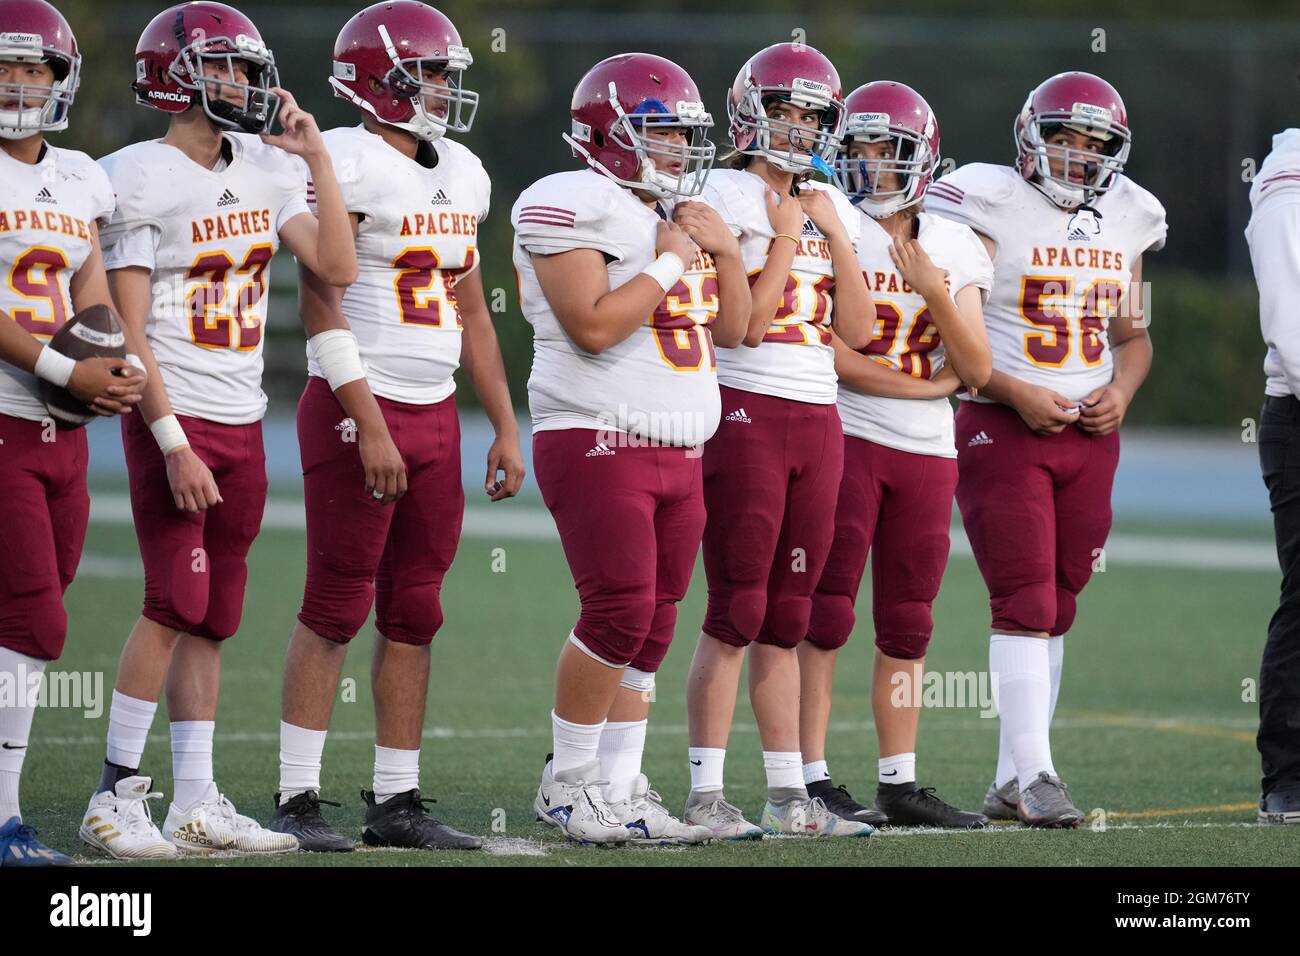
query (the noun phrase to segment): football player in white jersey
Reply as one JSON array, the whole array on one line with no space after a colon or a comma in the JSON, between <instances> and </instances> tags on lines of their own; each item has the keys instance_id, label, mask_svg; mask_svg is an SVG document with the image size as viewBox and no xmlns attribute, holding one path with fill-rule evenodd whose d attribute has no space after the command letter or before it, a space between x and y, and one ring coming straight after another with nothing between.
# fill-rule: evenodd
<instances>
[{"instance_id":1,"label":"football player in white jersey","mask_svg":"<svg viewBox=\"0 0 1300 956\"><path fill-rule=\"evenodd\" d=\"M295 838L265 829L237 811L213 781L212 747L220 678L220 644L238 630L247 575L246 555L259 529L268 487L260 427L267 403L261 387L264 313L269 261L281 241L317 273L340 285L353 281L357 263L346 213L316 121L278 87L273 58L251 20L230 6L206 1L173 6L150 21L136 46L136 102L171 114L166 136L127 147L102 159L117 194L117 211L105 230L106 268L123 323L148 334L143 358L151 376L140 411L124 423L123 433L136 531L145 570L144 608L122 651L109 718L107 759L82 823L81 839L100 851L125 859L220 851L275 853L296 850ZM150 780L138 770L163 684L167 688L175 789L161 835L149 821ZM307 207L303 161L316 183L320 224ZM284 133L269 134L277 110Z\"/></svg>"},{"instance_id":2,"label":"football player in white jersey","mask_svg":"<svg viewBox=\"0 0 1300 956\"><path fill-rule=\"evenodd\" d=\"M568 143L589 168L547 176L523 191L512 211L522 310L534 329L534 361L528 387L534 432L534 463L540 490L556 522L581 602L581 615L560 652L552 717L553 754L547 759L534 805L539 818L579 843L699 844L713 837L707 827L685 825L668 813L640 769L655 676L673 638L677 604L686 593L704 525L700 446L716 431L720 412L714 348L739 345L750 310L750 294L734 229L711 207L697 200L715 156L706 133L713 122L687 72L664 58L640 53L612 56L591 68L574 89Z\"/></svg>"},{"instance_id":3,"label":"football player in white jersey","mask_svg":"<svg viewBox=\"0 0 1300 956\"><path fill-rule=\"evenodd\" d=\"M845 115L839 77L828 58L805 44L781 43L758 52L742 67L727 98L735 168L720 170L710 178L706 197L741 227L741 248L754 293L743 346L718 352L723 421L704 451L704 489L708 518L702 546L709 587L708 607L692 666L688 698L692 789L684 818L709 827L721 839L755 838L765 831L812 836L867 836L873 827L836 816L805 790L799 739L799 679L797 646L807 634L812 594L831 545L836 497L843 465L843 434L836 408L835 338L856 349L867 345L873 307L855 249L860 229L859 215L834 186L806 181L817 170L830 173ZM758 829L724 798L723 767L739 677L748 647L750 696L760 731L769 794Z\"/></svg>"},{"instance_id":4,"label":"football player in white jersey","mask_svg":"<svg viewBox=\"0 0 1300 956\"><path fill-rule=\"evenodd\" d=\"M66 638L67 616L61 599L77 568L86 531L90 503L86 487L87 443L84 429L57 428L39 394L37 377L64 387L105 415L129 412L138 401L145 382L143 373L121 359L70 359L43 345L78 311L110 301L95 221L113 212L112 188L102 170L86 154L46 144L44 133L65 129L78 84L81 58L69 23L45 0L0 0L0 268L6 281L0 283L0 573L0 683L19 692L0 705L0 867L69 864L69 857L40 843L34 828L23 821L19 803L19 785L37 700L25 692L50 660L59 658Z\"/></svg>"},{"instance_id":5,"label":"football player in white jersey","mask_svg":"<svg viewBox=\"0 0 1300 956\"><path fill-rule=\"evenodd\" d=\"M997 771L984 803L986 815L1041 826L1075 827L1081 818L1053 764L1048 730L1059 692L1064 637L1074 621L1077 600L1106 541L1111 522L1110 494L1119 453L1118 428L1153 359L1140 293L1143 255L1165 245L1165 211L1156 198L1122 174L1131 141L1124 104L1116 90L1100 77L1078 72L1051 76L1031 92L1015 122L1017 165L968 164L930 186L927 208L975 229L989 250L994 266L993 287L985 308L994 371L983 391L964 401L955 419L959 475L956 498L991 600L990 672L995 675L1001 730Z\"/></svg>"},{"instance_id":6,"label":"football player in white jersey","mask_svg":"<svg viewBox=\"0 0 1300 956\"><path fill-rule=\"evenodd\" d=\"M305 850L349 851L355 843L329 825L320 814L320 773L327 728L347 647L376 604L376 637L372 673L376 726L373 790L364 793L366 812L362 838L370 845L431 849L473 849L483 841L437 821L426 812L419 791L419 758L433 638L441 625L440 587L457 549L464 503L453 375L462 357L498 436L489 453L486 491L494 502L517 494L523 477L523 461L504 367L483 292L477 236L489 205L490 180L476 156L443 133L469 131L477 96L460 84L471 57L450 19L417 0L387 0L358 12L343 26L334 47L332 82L336 94L358 106L362 125L325 132L357 243L359 278L345 290L332 287L305 269L300 271L300 303L308 336L308 384L299 405L298 430L305 482L308 557L305 595L288 651L283 684L280 779L272 828L296 836Z\"/></svg>"},{"instance_id":7,"label":"football player in white jersey","mask_svg":"<svg viewBox=\"0 0 1300 956\"><path fill-rule=\"evenodd\" d=\"M838 496L834 541L814 597L808 637L799 647L801 694L800 736L806 789L842 817L877 824L977 828L988 822L982 815L958 810L916 784L916 744L925 656L933 628L931 609L945 568L957 471L950 396L958 381L979 389L991 373L990 353L982 317L982 300L992 284L992 262L971 228L924 212L921 204L940 160L940 128L928 104L917 92L899 82L877 81L858 88L847 97L844 143L836 163L836 182L859 209L862 233L858 251L876 307L875 334L862 350L839 349L836 364L840 379L838 406L845 433L845 469ZM855 625L854 607L869 551L872 562L872 615L876 644L871 702L879 745L877 797L873 809L857 803L844 786L834 787L824 753L836 657Z\"/></svg>"}]
</instances>

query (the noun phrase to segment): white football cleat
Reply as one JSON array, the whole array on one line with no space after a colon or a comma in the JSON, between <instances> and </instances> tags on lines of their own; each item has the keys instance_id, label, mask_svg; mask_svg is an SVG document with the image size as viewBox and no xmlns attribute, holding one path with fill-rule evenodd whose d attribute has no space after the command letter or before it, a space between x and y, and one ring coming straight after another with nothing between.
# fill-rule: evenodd
<instances>
[{"instance_id":1,"label":"white football cleat","mask_svg":"<svg viewBox=\"0 0 1300 956\"><path fill-rule=\"evenodd\" d=\"M153 823L147 801L163 797L162 793L151 791L152 778L136 775L117 781L114 791L103 791L92 796L79 830L81 840L94 849L120 860L147 859L172 859L180 855L176 847L168 841Z\"/></svg>"},{"instance_id":2,"label":"white football cleat","mask_svg":"<svg viewBox=\"0 0 1300 956\"><path fill-rule=\"evenodd\" d=\"M775 803L769 799L765 804L762 816L762 826L768 833L816 837L867 837L875 833L875 827L858 821L851 821L830 812L821 798L802 799L796 798L782 803Z\"/></svg>"},{"instance_id":3,"label":"white football cleat","mask_svg":"<svg viewBox=\"0 0 1300 956\"><path fill-rule=\"evenodd\" d=\"M296 837L264 828L251 818L238 814L230 801L218 793L215 799L201 801L187 810L182 810L174 804L170 806L164 827L165 835L182 854L205 855L220 851L254 854L276 854L293 852L300 848Z\"/></svg>"},{"instance_id":4,"label":"white football cleat","mask_svg":"<svg viewBox=\"0 0 1300 956\"><path fill-rule=\"evenodd\" d=\"M720 791L694 791L688 797L683 816L685 824L704 827L709 830L713 839L733 841L762 839L765 835L763 830L745 819L741 810L723 799Z\"/></svg>"},{"instance_id":5,"label":"white football cleat","mask_svg":"<svg viewBox=\"0 0 1300 956\"><path fill-rule=\"evenodd\" d=\"M626 843L632 834L619 820L602 794L597 761L565 774L566 780L556 780L552 770L552 763L549 759L545 765L534 805L539 820L562 830L570 841L586 844L614 845Z\"/></svg>"},{"instance_id":6,"label":"white football cleat","mask_svg":"<svg viewBox=\"0 0 1300 956\"><path fill-rule=\"evenodd\" d=\"M697 845L710 842L714 835L708 827L686 824L673 817L662 804L660 795L649 787L648 780L644 774L638 774L632 793L628 798L610 804L613 813L624 825L631 835L630 842L634 845Z\"/></svg>"}]
</instances>

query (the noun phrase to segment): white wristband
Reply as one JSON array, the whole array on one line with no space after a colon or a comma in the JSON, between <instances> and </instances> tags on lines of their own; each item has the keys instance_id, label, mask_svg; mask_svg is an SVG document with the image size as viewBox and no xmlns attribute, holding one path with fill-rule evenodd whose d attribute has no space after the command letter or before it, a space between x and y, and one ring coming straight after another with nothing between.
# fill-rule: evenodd
<instances>
[{"instance_id":1,"label":"white wristband","mask_svg":"<svg viewBox=\"0 0 1300 956\"><path fill-rule=\"evenodd\" d=\"M174 414L162 417L149 424L150 429L163 455L166 455L180 446L189 444L187 438L175 415Z\"/></svg>"},{"instance_id":2,"label":"white wristband","mask_svg":"<svg viewBox=\"0 0 1300 956\"><path fill-rule=\"evenodd\" d=\"M308 347L332 390L336 390L349 382L364 378L365 373L355 335L348 329L331 329L311 337L308 341Z\"/></svg>"},{"instance_id":3,"label":"white wristband","mask_svg":"<svg viewBox=\"0 0 1300 956\"><path fill-rule=\"evenodd\" d=\"M66 388L76 365L76 361L70 357L58 352L47 345L42 348L34 367L35 374L57 386Z\"/></svg>"},{"instance_id":4,"label":"white wristband","mask_svg":"<svg viewBox=\"0 0 1300 956\"><path fill-rule=\"evenodd\" d=\"M676 284L685 271L685 265L679 256L671 252L664 252L653 262L643 270L642 274L648 275L656 281L666 293Z\"/></svg>"},{"instance_id":5,"label":"white wristband","mask_svg":"<svg viewBox=\"0 0 1300 956\"><path fill-rule=\"evenodd\" d=\"M137 355L133 353L126 353L124 359L127 363L142 371L146 371L145 366L141 358Z\"/></svg>"}]
</instances>

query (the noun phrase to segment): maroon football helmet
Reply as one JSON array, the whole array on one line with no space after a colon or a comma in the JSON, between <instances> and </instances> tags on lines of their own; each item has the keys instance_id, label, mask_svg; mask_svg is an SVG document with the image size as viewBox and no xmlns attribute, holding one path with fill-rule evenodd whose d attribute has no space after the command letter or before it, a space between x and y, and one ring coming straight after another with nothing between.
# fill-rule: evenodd
<instances>
[{"instance_id":1,"label":"maroon football helmet","mask_svg":"<svg viewBox=\"0 0 1300 956\"><path fill-rule=\"evenodd\" d=\"M8 100L16 97L16 103L0 108L0 137L8 139L24 139L36 133L61 130L67 127L69 110L78 87L81 60L75 38L67 21L53 6L43 0L0 0L0 61L49 63L54 75L53 86L19 83L7 83L0 87L0 97Z\"/></svg>"},{"instance_id":2,"label":"maroon football helmet","mask_svg":"<svg viewBox=\"0 0 1300 956\"><path fill-rule=\"evenodd\" d=\"M937 120L925 99L907 85L891 81L877 81L858 87L845 99L846 119L841 150L836 161L835 182L854 204L875 218L886 218L921 201L939 164L940 135ZM849 149L855 139L870 143L889 142L893 144L892 155L879 159L852 158ZM880 187L881 177L892 172L900 178L901 187L885 191Z\"/></svg>"},{"instance_id":3,"label":"maroon football helmet","mask_svg":"<svg viewBox=\"0 0 1300 956\"><path fill-rule=\"evenodd\" d=\"M732 143L740 153L760 155L779 168L793 173L804 173L816 170L831 175L845 114L840 78L830 60L812 47L798 43L779 43L759 51L742 67L728 93L727 105ZM815 130L767 116L766 107L774 99L817 111L822 115L819 127ZM787 138L786 149L771 149L771 135L775 130Z\"/></svg>"},{"instance_id":4,"label":"maroon football helmet","mask_svg":"<svg viewBox=\"0 0 1300 956\"><path fill-rule=\"evenodd\" d=\"M452 22L439 11L417 0L388 0L370 6L353 16L340 31L334 47L332 85L337 96L347 99L388 125L403 129L422 140L433 141L448 131L463 133L470 130L478 102L478 94L461 86L463 71L474 62ZM428 99L437 105L431 110L425 105Z\"/></svg>"},{"instance_id":5,"label":"maroon football helmet","mask_svg":"<svg viewBox=\"0 0 1300 956\"><path fill-rule=\"evenodd\" d=\"M571 102L571 132L562 137L587 164L619 184L660 196L693 196L701 193L715 156L715 146L706 136L713 123L702 102L697 86L685 70L663 57L640 52L611 56L592 67L576 85ZM688 134L688 142L680 146L646 134L651 127L680 127Z\"/></svg>"},{"instance_id":6,"label":"maroon football helmet","mask_svg":"<svg viewBox=\"0 0 1300 956\"><path fill-rule=\"evenodd\" d=\"M168 113L182 113L199 101L206 115L220 127L252 133L268 132L280 107L280 98L270 90L280 84L273 56L253 22L233 7L209 0L199 0L171 7L156 16L143 31L136 47L136 78L133 84L137 103ZM213 64L222 69L224 79L205 78L204 64ZM221 97L223 89L235 89L243 101L238 105ZM243 63L248 81L242 84L235 79L235 63Z\"/></svg>"},{"instance_id":7,"label":"maroon football helmet","mask_svg":"<svg viewBox=\"0 0 1300 956\"><path fill-rule=\"evenodd\" d=\"M1020 174L1059 207L1071 209L1089 202L1112 187L1127 161L1131 145L1126 110L1119 93L1105 80L1086 72L1070 72L1056 75L1046 80L1031 92L1015 122L1014 131ZM1103 152L1097 153L1045 143L1051 134L1062 126L1101 140L1104 144ZM1048 163L1051 156L1062 159L1063 176L1053 176ZM1072 165L1084 169L1084 182L1071 181L1067 176Z\"/></svg>"}]
</instances>

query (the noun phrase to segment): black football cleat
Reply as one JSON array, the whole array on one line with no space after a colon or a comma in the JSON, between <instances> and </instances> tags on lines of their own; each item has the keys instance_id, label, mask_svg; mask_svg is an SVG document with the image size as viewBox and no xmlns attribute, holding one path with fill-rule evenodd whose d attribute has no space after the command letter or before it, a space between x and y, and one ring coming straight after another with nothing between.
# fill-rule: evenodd
<instances>
[{"instance_id":1,"label":"black football cleat","mask_svg":"<svg viewBox=\"0 0 1300 956\"><path fill-rule=\"evenodd\" d=\"M875 806L886 818L888 826L923 826L956 829L981 829L988 825L988 818L982 814L958 809L938 798L933 787L917 788L914 783L890 784L880 783L878 787Z\"/></svg>"},{"instance_id":2,"label":"black football cleat","mask_svg":"<svg viewBox=\"0 0 1300 956\"><path fill-rule=\"evenodd\" d=\"M436 801L421 798L417 788L393 796L382 803L376 803L373 791L361 791L367 809L362 834L363 841L367 846L421 849L477 849L483 847L483 840L479 837L457 831L432 817L423 806Z\"/></svg>"},{"instance_id":3,"label":"black football cleat","mask_svg":"<svg viewBox=\"0 0 1300 956\"><path fill-rule=\"evenodd\" d=\"M848 821L865 823L877 828L887 823L886 816L876 808L864 806L855 800L843 785L834 786L830 778L805 785L810 798L820 798L831 813Z\"/></svg>"},{"instance_id":4,"label":"black football cleat","mask_svg":"<svg viewBox=\"0 0 1300 956\"><path fill-rule=\"evenodd\" d=\"M315 790L299 794L281 804L279 792L275 796L276 809L267 829L295 836L298 840L300 850L312 852L350 852L356 848L355 841L339 832L322 817L320 809L322 803L336 807L342 805L331 801L322 801Z\"/></svg>"}]
</instances>

